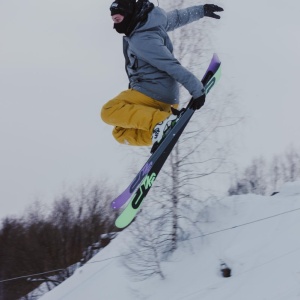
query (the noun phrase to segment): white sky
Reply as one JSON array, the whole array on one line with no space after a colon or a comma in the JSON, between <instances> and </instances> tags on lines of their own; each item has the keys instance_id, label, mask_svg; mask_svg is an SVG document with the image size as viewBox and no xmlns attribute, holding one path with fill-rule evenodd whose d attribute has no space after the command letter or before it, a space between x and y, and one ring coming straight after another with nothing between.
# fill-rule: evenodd
<instances>
[{"instance_id":1,"label":"white sky","mask_svg":"<svg viewBox=\"0 0 300 300\"><path fill-rule=\"evenodd\" d=\"M103 124L99 117L100 108L104 103L127 87L120 36L113 31L109 10L110 1L80 0L0 0L0 214L0 218L8 214L20 213L27 205L35 200L50 201L66 186L76 184L91 178L100 178L104 175L117 181L124 179L129 180L125 168L132 163L133 154L130 147L118 145L111 136L111 127ZM255 154L269 155L282 152L290 143L300 147L299 134L300 125L299 112L298 70L300 66L299 57L300 50L298 13L300 4L295 0L285 4L277 0L270 3L262 3L259 8L246 1L238 4L216 2L225 8L221 22L215 29L216 49L223 63L223 79L230 83L243 111L249 118L241 130L240 147L237 162L249 162Z\"/></svg>"}]
</instances>

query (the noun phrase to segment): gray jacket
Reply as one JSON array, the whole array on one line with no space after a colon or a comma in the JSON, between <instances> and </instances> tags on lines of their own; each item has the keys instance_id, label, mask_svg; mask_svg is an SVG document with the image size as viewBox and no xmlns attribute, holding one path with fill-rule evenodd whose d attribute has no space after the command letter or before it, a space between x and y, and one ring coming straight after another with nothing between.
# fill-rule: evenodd
<instances>
[{"instance_id":1,"label":"gray jacket","mask_svg":"<svg viewBox=\"0 0 300 300\"><path fill-rule=\"evenodd\" d=\"M179 27L200 19L204 16L203 5L195 6L180 10L175 10L167 13L162 9L156 6L148 15L147 21L143 24L138 24L131 34L127 37L123 37L123 47L126 64L126 71L130 82L129 87L142 93L156 100L170 104L174 104L179 102L179 88L178 83L182 84L194 98L200 97L204 92L202 82L179 63L173 54L173 45L167 33Z\"/></svg>"}]
</instances>

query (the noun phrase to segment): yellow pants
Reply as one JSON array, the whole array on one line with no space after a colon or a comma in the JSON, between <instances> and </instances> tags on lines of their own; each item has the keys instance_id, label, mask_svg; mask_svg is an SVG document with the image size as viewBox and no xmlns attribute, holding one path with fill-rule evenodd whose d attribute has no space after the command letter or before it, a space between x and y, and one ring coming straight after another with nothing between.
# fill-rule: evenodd
<instances>
[{"instance_id":1,"label":"yellow pants","mask_svg":"<svg viewBox=\"0 0 300 300\"><path fill-rule=\"evenodd\" d=\"M150 146L152 143L152 132L155 125L168 117L171 113L171 105L153 99L133 89L129 89L120 93L120 94L108 102L102 107L101 116L102 120L107 124L115 126L113 130L113 136L119 143L137 146Z\"/></svg>"}]
</instances>

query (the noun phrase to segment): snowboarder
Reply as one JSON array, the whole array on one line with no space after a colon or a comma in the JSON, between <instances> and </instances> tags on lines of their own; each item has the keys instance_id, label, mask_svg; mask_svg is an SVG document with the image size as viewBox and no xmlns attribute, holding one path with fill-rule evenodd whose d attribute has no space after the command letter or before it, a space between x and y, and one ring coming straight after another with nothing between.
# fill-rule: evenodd
<instances>
[{"instance_id":1,"label":"snowboarder","mask_svg":"<svg viewBox=\"0 0 300 300\"><path fill-rule=\"evenodd\" d=\"M204 17L221 18L214 12L222 12L222 8L212 4L194 6L179 10L174 10L167 13L147 0L115 0L110 7L114 28L118 33L123 34L123 48L126 66L126 70L129 80L129 88L102 106L101 115L102 120L108 124L114 126L113 135L116 140L123 144L142 146L149 146L153 143L159 143L166 131L176 123L178 116L172 114L172 107L177 108L179 101L179 90L178 83L182 84L189 92L194 99L193 109L198 109L205 104L205 93L203 85L199 79L181 65L179 61L174 57L172 43L167 33L168 32Z\"/></svg>"}]
</instances>

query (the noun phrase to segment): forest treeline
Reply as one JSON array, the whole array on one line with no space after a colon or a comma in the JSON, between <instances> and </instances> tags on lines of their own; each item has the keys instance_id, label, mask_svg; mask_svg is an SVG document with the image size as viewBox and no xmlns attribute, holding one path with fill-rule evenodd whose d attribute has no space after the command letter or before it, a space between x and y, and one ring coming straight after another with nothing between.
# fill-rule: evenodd
<instances>
[{"instance_id":1,"label":"forest treeline","mask_svg":"<svg viewBox=\"0 0 300 300\"><path fill-rule=\"evenodd\" d=\"M294 147L290 147L286 152L280 155L276 155L270 160L260 157L253 159L252 163L240 174L236 175L231 186L228 191L228 195L251 194L249 193L264 195L270 195L277 192L282 185L287 182L293 182L300 179L300 151L297 151Z\"/></svg>"},{"instance_id":2,"label":"forest treeline","mask_svg":"<svg viewBox=\"0 0 300 300\"><path fill-rule=\"evenodd\" d=\"M0 300L30 299L26 295L44 282L44 289L51 289L73 274L78 266L84 263L109 242L110 234L115 230L114 223L114 216L110 210L108 214L109 205L107 201L111 201L110 189L103 183L99 184L93 183L69 193L64 193L56 199L51 207L44 207L41 203L36 203L29 208L23 217L8 217L3 220L0 229ZM60 270L50 273L41 274L52 270ZM6 281L13 278L24 277L16 280ZM31 274L40 274L36 276L27 276Z\"/></svg>"}]
</instances>

